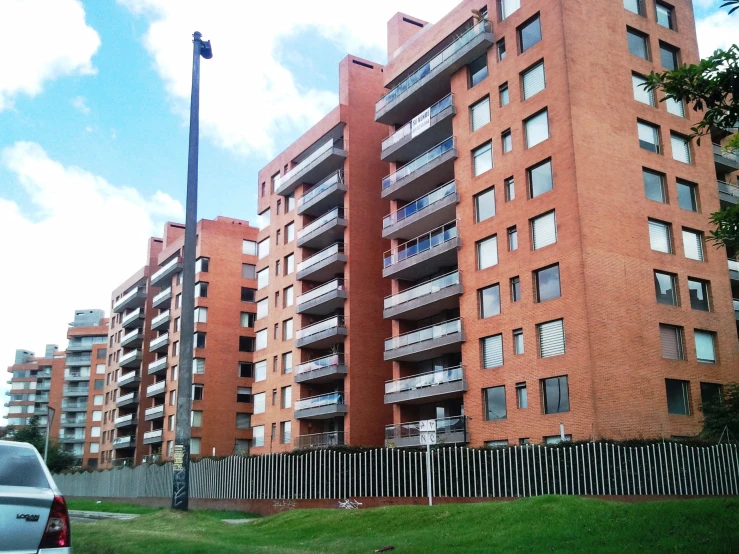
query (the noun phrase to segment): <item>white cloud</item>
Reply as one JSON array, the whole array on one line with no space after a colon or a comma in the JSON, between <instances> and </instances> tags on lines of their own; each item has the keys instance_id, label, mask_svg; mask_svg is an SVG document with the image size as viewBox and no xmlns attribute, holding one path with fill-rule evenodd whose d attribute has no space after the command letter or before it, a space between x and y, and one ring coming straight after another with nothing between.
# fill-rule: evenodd
<instances>
[{"instance_id":1,"label":"white cloud","mask_svg":"<svg viewBox=\"0 0 739 554\"><path fill-rule=\"evenodd\" d=\"M117 0L133 13L146 17L150 23L144 42L173 102L174 109L186 122L190 95L191 67L190 38L193 31L198 30L213 43L214 58L202 63L201 124L203 133L221 146L242 154L273 155L275 148L274 140L277 133L302 131L337 105L338 97L334 90L318 90L301 87L289 70L281 64L277 52L281 42L300 33L316 34L335 43L339 49L359 55L380 57L386 48L386 23L398 10L433 22L457 5L457 0L375 0L369 10L365 4L340 2L336 0L284 1L279 6L266 2L235 2L227 0L211 0L205 8L202 0Z\"/></svg>"},{"instance_id":2,"label":"white cloud","mask_svg":"<svg viewBox=\"0 0 739 554\"><path fill-rule=\"evenodd\" d=\"M15 97L20 94L35 96L41 92L45 82L66 75L95 73L91 58L100 46L99 34L85 22L85 12L80 0L1 0L0 5L0 19L3 23L3 37L4 51L0 59L0 111L12 108Z\"/></svg>"},{"instance_id":3,"label":"white cloud","mask_svg":"<svg viewBox=\"0 0 739 554\"><path fill-rule=\"evenodd\" d=\"M70 100L73 107L85 115L89 115L91 109L88 107L86 98L83 96L78 96Z\"/></svg>"},{"instance_id":4,"label":"white cloud","mask_svg":"<svg viewBox=\"0 0 739 554\"><path fill-rule=\"evenodd\" d=\"M725 9L713 13L705 18L700 18L696 20L696 29L699 48L699 53L702 58L709 56L717 49L726 49L737 42L737 29L739 29L739 11L730 16Z\"/></svg>"},{"instance_id":5,"label":"white cloud","mask_svg":"<svg viewBox=\"0 0 739 554\"><path fill-rule=\"evenodd\" d=\"M146 263L147 238L161 235L164 222L184 220L184 210L180 202L160 191L147 198L134 188L113 185L101 177L77 167L65 166L49 157L39 144L28 142L18 142L0 152L0 166L16 178L0 183L0 191L7 192L20 187L33 207L32 212L24 213L16 202L0 197L0 257L4 265L0 275L0 288L8 293L3 302L4 317L0 318L0 359L4 365L13 362L15 348L27 348L41 354L45 343L66 345L66 322L71 321L75 308L100 308L109 313L110 292ZM0 389L6 388L6 376L0 382Z\"/></svg>"}]
</instances>

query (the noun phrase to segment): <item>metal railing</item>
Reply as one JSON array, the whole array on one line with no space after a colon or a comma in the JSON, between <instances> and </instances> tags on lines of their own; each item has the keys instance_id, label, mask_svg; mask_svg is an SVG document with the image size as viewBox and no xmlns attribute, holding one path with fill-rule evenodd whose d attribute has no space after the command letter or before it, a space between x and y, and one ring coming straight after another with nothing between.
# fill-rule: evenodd
<instances>
[{"instance_id":1,"label":"metal railing","mask_svg":"<svg viewBox=\"0 0 739 554\"><path fill-rule=\"evenodd\" d=\"M335 148L347 150L347 143L343 136L337 139L330 138L326 141L305 159L277 180L276 186L276 190L279 190L283 183L289 181L290 179L314 165L317 159L330 150Z\"/></svg>"},{"instance_id":2,"label":"metal railing","mask_svg":"<svg viewBox=\"0 0 739 554\"><path fill-rule=\"evenodd\" d=\"M148 372L156 371L162 368L167 366L167 356L163 357L155 360L149 363L148 368Z\"/></svg>"},{"instance_id":3,"label":"metal railing","mask_svg":"<svg viewBox=\"0 0 739 554\"><path fill-rule=\"evenodd\" d=\"M384 308L388 309L421 297L432 294L449 287L460 284L460 272L457 270L452 272L419 284L404 290L394 295L387 296L384 300Z\"/></svg>"},{"instance_id":4,"label":"metal railing","mask_svg":"<svg viewBox=\"0 0 739 554\"><path fill-rule=\"evenodd\" d=\"M458 51L464 47L480 34L493 31L490 22L486 20L478 23L466 31L447 47L402 81L381 98L376 104L376 111L380 110L398 98L398 96L414 88L427 76L433 72L436 68L455 55Z\"/></svg>"},{"instance_id":5,"label":"metal railing","mask_svg":"<svg viewBox=\"0 0 739 554\"><path fill-rule=\"evenodd\" d=\"M294 404L294 410L296 411L332 405L344 405L344 392L335 392L297 400Z\"/></svg>"},{"instance_id":6,"label":"metal railing","mask_svg":"<svg viewBox=\"0 0 739 554\"><path fill-rule=\"evenodd\" d=\"M146 390L147 395L151 394L155 394L166 391L166 382L167 381L163 380L156 383L149 385Z\"/></svg>"},{"instance_id":7,"label":"metal railing","mask_svg":"<svg viewBox=\"0 0 739 554\"><path fill-rule=\"evenodd\" d=\"M153 431L145 432L143 436L143 440L161 438L163 434L163 430L155 430Z\"/></svg>"},{"instance_id":8,"label":"metal railing","mask_svg":"<svg viewBox=\"0 0 739 554\"><path fill-rule=\"evenodd\" d=\"M407 136L412 133L411 125L410 121L388 137L382 141L381 149L384 150L392 146ZM431 118L435 117L439 113L453 104L453 93L450 94L438 101L429 108Z\"/></svg>"},{"instance_id":9,"label":"metal railing","mask_svg":"<svg viewBox=\"0 0 739 554\"><path fill-rule=\"evenodd\" d=\"M717 181L720 190L723 188L727 194L737 197L739 197L739 186L734 184L729 183L724 181L719 180Z\"/></svg>"},{"instance_id":10,"label":"metal railing","mask_svg":"<svg viewBox=\"0 0 739 554\"><path fill-rule=\"evenodd\" d=\"M141 350L137 349L135 349L121 356L119 360L119 364L122 365L134 359L141 354Z\"/></svg>"},{"instance_id":11,"label":"metal railing","mask_svg":"<svg viewBox=\"0 0 739 554\"><path fill-rule=\"evenodd\" d=\"M345 247L344 243L334 243L334 244L320 251L297 264L297 271L301 271L310 267L334 255L345 253Z\"/></svg>"},{"instance_id":12,"label":"metal railing","mask_svg":"<svg viewBox=\"0 0 739 554\"><path fill-rule=\"evenodd\" d=\"M333 366L344 365L344 354L332 354L297 365L294 370L296 375L308 373Z\"/></svg>"},{"instance_id":13,"label":"metal railing","mask_svg":"<svg viewBox=\"0 0 739 554\"><path fill-rule=\"evenodd\" d=\"M298 448L323 448L333 446L339 446L344 444L344 431L335 431L333 432L316 433L314 434L300 435L295 438L295 446Z\"/></svg>"},{"instance_id":14,"label":"metal railing","mask_svg":"<svg viewBox=\"0 0 739 554\"><path fill-rule=\"evenodd\" d=\"M436 385L463 380L463 365L456 367L446 368L399 379L385 382L385 394L395 393L436 386Z\"/></svg>"},{"instance_id":15,"label":"metal railing","mask_svg":"<svg viewBox=\"0 0 739 554\"><path fill-rule=\"evenodd\" d=\"M89 394L89 387L69 387L65 386L63 389L63 395L85 395Z\"/></svg>"},{"instance_id":16,"label":"metal railing","mask_svg":"<svg viewBox=\"0 0 739 554\"><path fill-rule=\"evenodd\" d=\"M298 297L296 303L298 305L305 303L335 291L339 291L346 290L346 280L342 278L338 278L314 288L303 294Z\"/></svg>"},{"instance_id":17,"label":"metal railing","mask_svg":"<svg viewBox=\"0 0 739 554\"><path fill-rule=\"evenodd\" d=\"M296 335L296 339L304 338L327 330L344 326L344 316L333 316L309 325L297 331Z\"/></svg>"},{"instance_id":18,"label":"metal railing","mask_svg":"<svg viewBox=\"0 0 739 554\"><path fill-rule=\"evenodd\" d=\"M309 202L336 184L344 184L344 170L338 170L314 186L300 197L298 201L298 206L301 206Z\"/></svg>"},{"instance_id":19,"label":"metal railing","mask_svg":"<svg viewBox=\"0 0 739 554\"><path fill-rule=\"evenodd\" d=\"M405 260L456 238L457 236L457 220L445 224L406 242L384 253L384 267L386 268L399 263Z\"/></svg>"},{"instance_id":20,"label":"metal railing","mask_svg":"<svg viewBox=\"0 0 739 554\"><path fill-rule=\"evenodd\" d=\"M117 301L114 304L113 308L114 310L118 308L126 302L137 295L142 288L137 286L124 295Z\"/></svg>"},{"instance_id":21,"label":"metal railing","mask_svg":"<svg viewBox=\"0 0 739 554\"><path fill-rule=\"evenodd\" d=\"M160 300L164 298L168 295L171 295L171 286L162 290L152 298L152 303L155 304Z\"/></svg>"},{"instance_id":22,"label":"metal railing","mask_svg":"<svg viewBox=\"0 0 739 554\"><path fill-rule=\"evenodd\" d=\"M134 464L134 458L119 458L121 459L116 459L112 460L112 463L113 467L124 467L133 466Z\"/></svg>"},{"instance_id":23,"label":"metal railing","mask_svg":"<svg viewBox=\"0 0 739 554\"><path fill-rule=\"evenodd\" d=\"M395 212L388 215L383 218L383 229L404 220L409 217L419 212L452 194L456 194L456 181L452 180L423 196L407 204Z\"/></svg>"},{"instance_id":24,"label":"metal railing","mask_svg":"<svg viewBox=\"0 0 739 554\"><path fill-rule=\"evenodd\" d=\"M114 420L114 424L126 423L127 422L133 422L134 418L134 414L127 414L129 415L120 416L115 418Z\"/></svg>"},{"instance_id":25,"label":"metal railing","mask_svg":"<svg viewBox=\"0 0 739 554\"><path fill-rule=\"evenodd\" d=\"M170 312L169 308L152 319L151 324L152 327L156 327L158 324L167 319L170 317Z\"/></svg>"},{"instance_id":26,"label":"metal railing","mask_svg":"<svg viewBox=\"0 0 739 554\"><path fill-rule=\"evenodd\" d=\"M161 461L162 457L160 454L154 454L156 455L151 455L143 456L142 460L142 464L149 464L156 463Z\"/></svg>"},{"instance_id":27,"label":"metal railing","mask_svg":"<svg viewBox=\"0 0 739 554\"><path fill-rule=\"evenodd\" d=\"M149 347L150 351L156 349L165 344L169 343L169 333L164 333L164 334L151 340Z\"/></svg>"},{"instance_id":28,"label":"metal railing","mask_svg":"<svg viewBox=\"0 0 739 554\"><path fill-rule=\"evenodd\" d=\"M138 400L138 393L136 392L131 392L131 393L124 395L118 397L116 401L118 403L130 400Z\"/></svg>"},{"instance_id":29,"label":"metal railing","mask_svg":"<svg viewBox=\"0 0 739 554\"><path fill-rule=\"evenodd\" d=\"M86 422L86 417L82 417L80 418L61 418L60 421L60 425L63 426L68 425L66 426L81 424L85 424Z\"/></svg>"},{"instance_id":30,"label":"metal railing","mask_svg":"<svg viewBox=\"0 0 739 554\"><path fill-rule=\"evenodd\" d=\"M155 415L163 414L164 412L164 405L157 405L159 406L154 406L145 410L145 416L147 417Z\"/></svg>"},{"instance_id":31,"label":"metal railing","mask_svg":"<svg viewBox=\"0 0 739 554\"><path fill-rule=\"evenodd\" d=\"M129 382L135 380L138 376L138 372L135 370L123 374L120 376L117 383L119 386L123 386Z\"/></svg>"},{"instance_id":32,"label":"metal railing","mask_svg":"<svg viewBox=\"0 0 739 554\"><path fill-rule=\"evenodd\" d=\"M66 399L62 399L62 409L87 409L87 402L79 402L69 401Z\"/></svg>"},{"instance_id":33,"label":"metal railing","mask_svg":"<svg viewBox=\"0 0 739 554\"><path fill-rule=\"evenodd\" d=\"M157 280L168 271L182 261L179 256L176 256L173 258L152 275L150 279L153 283Z\"/></svg>"},{"instance_id":34,"label":"metal railing","mask_svg":"<svg viewBox=\"0 0 739 554\"><path fill-rule=\"evenodd\" d=\"M727 261L728 263L728 267L730 270L739 272L739 260L728 259Z\"/></svg>"},{"instance_id":35,"label":"metal railing","mask_svg":"<svg viewBox=\"0 0 739 554\"><path fill-rule=\"evenodd\" d=\"M77 355L67 355L65 362L68 366L69 365L81 363L83 364L91 362L91 354L79 354Z\"/></svg>"},{"instance_id":36,"label":"metal railing","mask_svg":"<svg viewBox=\"0 0 739 554\"><path fill-rule=\"evenodd\" d=\"M297 233L297 237L301 238L338 219L346 219L347 212L348 211L341 207L335 207L325 214L316 219L301 229Z\"/></svg>"},{"instance_id":37,"label":"metal railing","mask_svg":"<svg viewBox=\"0 0 739 554\"><path fill-rule=\"evenodd\" d=\"M389 425L385 429L385 439L390 440L420 436L420 421ZM456 416L452 417L436 419L436 436L454 433L466 432L466 416ZM444 442L440 439L439 442Z\"/></svg>"},{"instance_id":38,"label":"metal railing","mask_svg":"<svg viewBox=\"0 0 739 554\"><path fill-rule=\"evenodd\" d=\"M713 152L718 155L727 159L731 160L736 163L739 163L739 155L732 151L726 149L722 146L713 142Z\"/></svg>"},{"instance_id":39,"label":"metal railing","mask_svg":"<svg viewBox=\"0 0 739 554\"><path fill-rule=\"evenodd\" d=\"M113 441L113 447L118 446L127 445L131 443L133 438L132 436L127 436L123 437L119 437L117 438Z\"/></svg>"},{"instance_id":40,"label":"metal railing","mask_svg":"<svg viewBox=\"0 0 739 554\"><path fill-rule=\"evenodd\" d=\"M441 338L450 334L461 333L462 322L462 318L457 318L399 335L385 340L385 350L386 352L407 346Z\"/></svg>"},{"instance_id":41,"label":"metal railing","mask_svg":"<svg viewBox=\"0 0 739 554\"><path fill-rule=\"evenodd\" d=\"M142 313L141 308L137 308L126 316L123 317L121 321L121 325L124 326L129 322L136 319L140 317Z\"/></svg>"},{"instance_id":42,"label":"metal railing","mask_svg":"<svg viewBox=\"0 0 739 554\"><path fill-rule=\"evenodd\" d=\"M383 178L382 185L383 190L389 187L408 176L408 175L440 157L447 152L455 148L455 137L450 137L430 149L399 169Z\"/></svg>"},{"instance_id":43,"label":"metal railing","mask_svg":"<svg viewBox=\"0 0 739 554\"><path fill-rule=\"evenodd\" d=\"M127 333L121 337L120 342L121 343L125 343L127 340L136 336L141 332L140 329L135 329L128 333Z\"/></svg>"}]
</instances>

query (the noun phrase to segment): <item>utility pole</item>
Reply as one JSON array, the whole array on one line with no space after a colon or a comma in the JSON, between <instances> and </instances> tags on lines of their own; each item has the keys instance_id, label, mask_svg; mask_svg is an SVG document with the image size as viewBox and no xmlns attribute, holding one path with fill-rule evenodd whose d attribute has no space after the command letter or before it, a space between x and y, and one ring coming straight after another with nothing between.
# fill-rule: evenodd
<instances>
[{"instance_id":1,"label":"utility pole","mask_svg":"<svg viewBox=\"0 0 739 554\"><path fill-rule=\"evenodd\" d=\"M48 449L49 441L49 437L55 412L55 409L51 407L47 407L47 416L46 435L45 442L44 459L44 463L47 464Z\"/></svg>"},{"instance_id":2,"label":"utility pole","mask_svg":"<svg viewBox=\"0 0 739 554\"><path fill-rule=\"evenodd\" d=\"M192 374L194 330L194 293L198 174L199 115L200 56L209 60L212 56L210 41L202 41L200 32L193 33L193 58L189 142L183 271L183 282L181 312L181 329L177 401L175 443L173 455L173 484L172 509L187 511L189 503L189 475L191 424Z\"/></svg>"}]
</instances>

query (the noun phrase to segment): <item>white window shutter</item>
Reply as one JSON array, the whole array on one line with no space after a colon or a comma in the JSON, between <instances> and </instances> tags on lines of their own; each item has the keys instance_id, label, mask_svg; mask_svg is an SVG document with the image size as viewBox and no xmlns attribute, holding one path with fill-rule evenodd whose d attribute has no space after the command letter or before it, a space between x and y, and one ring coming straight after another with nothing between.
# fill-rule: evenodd
<instances>
[{"instance_id":1,"label":"white window shutter","mask_svg":"<svg viewBox=\"0 0 739 554\"><path fill-rule=\"evenodd\" d=\"M528 99L546 88L545 79L544 62L541 62L530 69L523 74L523 88L524 100Z\"/></svg>"},{"instance_id":2,"label":"white window shutter","mask_svg":"<svg viewBox=\"0 0 739 554\"><path fill-rule=\"evenodd\" d=\"M685 116L685 111L683 102L677 100L671 99L665 99L665 103L667 108L667 111L672 114L684 118Z\"/></svg>"},{"instance_id":3,"label":"white window shutter","mask_svg":"<svg viewBox=\"0 0 739 554\"><path fill-rule=\"evenodd\" d=\"M483 368L488 368L499 367L503 365L502 335L496 335L494 336L483 338Z\"/></svg>"},{"instance_id":4,"label":"white window shutter","mask_svg":"<svg viewBox=\"0 0 739 554\"><path fill-rule=\"evenodd\" d=\"M491 119L490 112L490 102L488 97L474 105L471 109L472 131L474 131L489 123Z\"/></svg>"},{"instance_id":5,"label":"white window shutter","mask_svg":"<svg viewBox=\"0 0 739 554\"><path fill-rule=\"evenodd\" d=\"M654 92L645 90L642 86L646 84L646 79L636 75L632 75L632 81L634 94L634 98L638 101L649 105L654 106Z\"/></svg>"},{"instance_id":6,"label":"white window shutter","mask_svg":"<svg viewBox=\"0 0 739 554\"><path fill-rule=\"evenodd\" d=\"M539 324L539 339L540 357L544 358L565 354L565 341L563 320L557 320L546 323Z\"/></svg>"},{"instance_id":7,"label":"white window shutter","mask_svg":"<svg viewBox=\"0 0 739 554\"><path fill-rule=\"evenodd\" d=\"M533 245L534 251L557 242L556 222L555 213L554 211L551 212L538 217L533 220Z\"/></svg>"},{"instance_id":8,"label":"white window shutter","mask_svg":"<svg viewBox=\"0 0 739 554\"><path fill-rule=\"evenodd\" d=\"M671 253L671 243L669 233L669 229L667 225L663 223L655 221L649 221L649 236L651 249L657 251L667 253Z\"/></svg>"},{"instance_id":9,"label":"white window shutter","mask_svg":"<svg viewBox=\"0 0 739 554\"><path fill-rule=\"evenodd\" d=\"M673 159L687 164L691 164L689 143L687 139L673 134L671 137L671 142Z\"/></svg>"},{"instance_id":10,"label":"white window shutter","mask_svg":"<svg viewBox=\"0 0 739 554\"><path fill-rule=\"evenodd\" d=\"M682 234L685 257L693 260L704 261L703 242L700 234L692 231L683 230Z\"/></svg>"}]
</instances>

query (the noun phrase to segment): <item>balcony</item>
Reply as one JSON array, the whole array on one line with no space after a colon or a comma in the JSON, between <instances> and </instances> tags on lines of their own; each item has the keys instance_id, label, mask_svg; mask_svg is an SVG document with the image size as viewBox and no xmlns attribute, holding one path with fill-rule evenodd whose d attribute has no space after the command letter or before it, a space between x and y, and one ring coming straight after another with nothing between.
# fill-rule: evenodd
<instances>
[{"instance_id":1,"label":"balcony","mask_svg":"<svg viewBox=\"0 0 739 554\"><path fill-rule=\"evenodd\" d=\"M157 330L168 329L170 321L170 310L168 309L158 315L152 319L151 324L151 330Z\"/></svg>"},{"instance_id":2,"label":"balcony","mask_svg":"<svg viewBox=\"0 0 739 554\"><path fill-rule=\"evenodd\" d=\"M124 329L130 329L136 327L140 327L144 318L144 312L141 308L137 308L137 309L122 318L121 324Z\"/></svg>"},{"instance_id":3,"label":"balcony","mask_svg":"<svg viewBox=\"0 0 739 554\"><path fill-rule=\"evenodd\" d=\"M73 397L88 396L89 392L89 387L66 387L66 385L63 389L63 396L68 397Z\"/></svg>"},{"instance_id":4,"label":"balcony","mask_svg":"<svg viewBox=\"0 0 739 554\"><path fill-rule=\"evenodd\" d=\"M447 353L460 351L461 345L465 339L462 324L462 319L458 318L386 339L384 351L384 361L406 361L415 362L440 356Z\"/></svg>"},{"instance_id":5,"label":"balcony","mask_svg":"<svg viewBox=\"0 0 739 554\"><path fill-rule=\"evenodd\" d=\"M342 241L344 236L344 231L347 225L347 211L342 207L336 207L319 217L297 232L297 246L315 249L322 249L336 242Z\"/></svg>"},{"instance_id":6,"label":"balcony","mask_svg":"<svg viewBox=\"0 0 739 554\"><path fill-rule=\"evenodd\" d=\"M733 299L733 304L735 315L735 319L739 321L739 299Z\"/></svg>"},{"instance_id":7,"label":"balcony","mask_svg":"<svg viewBox=\"0 0 739 554\"><path fill-rule=\"evenodd\" d=\"M344 392L334 392L295 401L294 406L294 417L298 419L328 419L341 416L347 413L347 407L344 403Z\"/></svg>"},{"instance_id":8,"label":"balcony","mask_svg":"<svg viewBox=\"0 0 739 554\"><path fill-rule=\"evenodd\" d=\"M430 102L450 91L450 82L452 74L482 55L493 45L492 27L489 21L481 21L455 38L449 45L396 85L375 104L375 121L388 125L410 120L423 105L428 106Z\"/></svg>"},{"instance_id":9,"label":"balcony","mask_svg":"<svg viewBox=\"0 0 739 554\"><path fill-rule=\"evenodd\" d=\"M88 354L81 354L69 355L66 357L65 364L68 367L72 367L91 366L91 356L88 352Z\"/></svg>"},{"instance_id":10,"label":"balcony","mask_svg":"<svg viewBox=\"0 0 739 554\"><path fill-rule=\"evenodd\" d=\"M87 411L88 406L87 402L71 401L66 399L62 399L62 412L74 412Z\"/></svg>"},{"instance_id":11,"label":"balcony","mask_svg":"<svg viewBox=\"0 0 739 554\"><path fill-rule=\"evenodd\" d=\"M331 173L343 168L344 162L347 156L347 146L343 137L338 138L330 137L319 144L317 148L279 179L277 186L276 193L283 196L289 196L301 183L310 184L318 183Z\"/></svg>"},{"instance_id":12,"label":"balcony","mask_svg":"<svg viewBox=\"0 0 739 554\"><path fill-rule=\"evenodd\" d=\"M132 392L123 396L119 396L116 400L117 407L123 407L127 406L136 405L139 403L139 396L138 392Z\"/></svg>"},{"instance_id":13,"label":"balcony","mask_svg":"<svg viewBox=\"0 0 739 554\"><path fill-rule=\"evenodd\" d=\"M165 395L166 391L166 382L167 381L163 380L150 385L146 389L146 397L149 398Z\"/></svg>"},{"instance_id":14,"label":"balcony","mask_svg":"<svg viewBox=\"0 0 739 554\"><path fill-rule=\"evenodd\" d=\"M163 438L163 432L160 428L160 430L149 431L144 433L143 438L143 444L157 444L162 442Z\"/></svg>"},{"instance_id":15,"label":"balcony","mask_svg":"<svg viewBox=\"0 0 739 554\"><path fill-rule=\"evenodd\" d=\"M296 336L296 346L300 348L305 347L309 347L317 349L325 348L344 341L348 333L343 316L334 316L312 324L297 331Z\"/></svg>"},{"instance_id":16,"label":"balcony","mask_svg":"<svg viewBox=\"0 0 739 554\"><path fill-rule=\"evenodd\" d=\"M720 200L729 203L735 204L739 203L739 186L724 182L719 180L718 183L719 192L719 196Z\"/></svg>"},{"instance_id":17,"label":"balcony","mask_svg":"<svg viewBox=\"0 0 739 554\"><path fill-rule=\"evenodd\" d=\"M70 369L65 369L64 376L64 381L69 381L73 382L78 381L89 381L90 375L90 370L86 368L84 369L76 369L78 370ZM38 385L36 390L39 390Z\"/></svg>"},{"instance_id":18,"label":"balcony","mask_svg":"<svg viewBox=\"0 0 739 554\"><path fill-rule=\"evenodd\" d=\"M127 436L125 437L120 437L116 438L113 442L113 448L116 449L128 448L135 447L135 436Z\"/></svg>"},{"instance_id":19,"label":"balcony","mask_svg":"<svg viewBox=\"0 0 739 554\"><path fill-rule=\"evenodd\" d=\"M338 278L314 288L298 296L296 303L296 313L304 314L323 315L334 313L337 309L342 308L347 297L346 279Z\"/></svg>"},{"instance_id":20,"label":"balcony","mask_svg":"<svg viewBox=\"0 0 739 554\"><path fill-rule=\"evenodd\" d=\"M135 414L129 414L127 415L119 416L114 419L114 424L115 428L120 428L127 427L136 426L138 422L137 418Z\"/></svg>"},{"instance_id":21,"label":"balcony","mask_svg":"<svg viewBox=\"0 0 739 554\"><path fill-rule=\"evenodd\" d=\"M121 347L130 348L136 348L141 346L143 342L144 335L141 328L134 328L133 330L127 333L121 337L120 344Z\"/></svg>"},{"instance_id":22,"label":"balcony","mask_svg":"<svg viewBox=\"0 0 739 554\"><path fill-rule=\"evenodd\" d=\"M384 178L382 182L382 198L387 199L411 201L430 191L440 183L446 183L454 178L454 161L458 156L455 137L450 137L443 141Z\"/></svg>"},{"instance_id":23,"label":"balcony","mask_svg":"<svg viewBox=\"0 0 739 554\"><path fill-rule=\"evenodd\" d=\"M140 365L142 360L142 351L138 349L129 352L121 356L119 360L119 365L122 367L135 367Z\"/></svg>"},{"instance_id":24,"label":"balcony","mask_svg":"<svg viewBox=\"0 0 739 554\"><path fill-rule=\"evenodd\" d=\"M168 347L169 343L169 333L165 333L150 341L149 346L150 352L155 352L166 351Z\"/></svg>"},{"instance_id":25,"label":"balcony","mask_svg":"<svg viewBox=\"0 0 739 554\"><path fill-rule=\"evenodd\" d=\"M332 208L343 204L343 198L347 190L347 186L344 180L344 170L338 170L303 194L298 200L297 205L297 215L304 215L319 216Z\"/></svg>"},{"instance_id":26,"label":"balcony","mask_svg":"<svg viewBox=\"0 0 739 554\"><path fill-rule=\"evenodd\" d=\"M457 251L461 246L461 240L457 233L457 222L453 221L408 241L384 253L383 277L407 280L416 280L439 271L446 267L457 266Z\"/></svg>"},{"instance_id":27,"label":"balcony","mask_svg":"<svg viewBox=\"0 0 739 554\"><path fill-rule=\"evenodd\" d=\"M425 231L439 226L455 218L456 212L456 206L461 199L456 189L456 181L451 181L429 193L407 204L395 212L390 214L383 219L383 238L390 239L419 235Z\"/></svg>"},{"instance_id":28,"label":"balcony","mask_svg":"<svg viewBox=\"0 0 739 554\"><path fill-rule=\"evenodd\" d=\"M161 290L158 294L153 297L152 302L152 308L160 308L166 304L166 303L171 301L172 295L172 290L171 286Z\"/></svg>"},{"instance_id":29,"label":"balcony","mask_svg":"<svg viewBox=\"0 0 739 554\"><path fill-rule=\"evenodd\" d=\"M132 371L121 375L117 383L118 387L123 388L136 387L137 389L141 379L138 371Z\"/></svg>"},{"instance_id":30,"label":"balcony","mask_svg":"<svg viewBox=\"0 0 739 554\"><path fill-rule=\"evenodd\" d=\"M296 366L294 370L294 378L296 383L312 382L311 383L335 381L342 378L347 374L347 367L345 363L344 354L333 354L320 358L302 363Z\"/></svg>"},{"instance_id":31,"label":"balcony","mask_svg":"<svg viewBox=\"0 0 739 554\"><path fill-rule=\"evenodd\" d=\"M112 460L112 466L117 468L122 467L134 467L134 458L127 457L125 458L119 458ZM131 445L134 446L136 445Z\"/></svg>"},{"instance_id":32,"label":"balcony","mask_svg":"<svg viewBox=\"0 0 739 554\"><path fill-rule=\"evenodd\" d=\"M152 275L150 281L152 286L160 286L168 284L168 281L171 282L171 277L182 270L183 265L181 257L177 256L168 262Z\"/></svg>"},{"instance_id":33,"label":"balcony","mask_svg":"<svg viewBox=\"0 0 739 554\"><path fill-rule=\"evenodd\" d=\"M59 442L63 444L83 443L85 440L85 433L79 434L73 434L67 435L61 434L59 438Z\"/></svg>"},{"instance_id":34,"label":"balcony","mask_svg":"<svg viewBox=\"0 0 739 554\"><path fill-rule=\"evenodd\" d=\"M714 143L713 145L714 162L717 172L724 173L730 173L739 170L739 155L732 152L724 151L722 146Z\"/></svg>"},{"instance_id":35,"label":"balcony","mask_svg":"<svg viewBox=\"0 0 739 554\"><path fill-rule=\"evenodd\" d=\"M386 382L384 404L405 403L414 404L432 401L439 401L451 398L460 397L467 391L467 384L463 377L463 367L459 366L416 375Z\"/></svg>"},{"instance_id":36,"label":"balcony","mask_svg":"<svg viewBox=\"0 0 739 554\"><path fill-rule=\"evenodd\" d=\"M36 389L38 391L49 391L51 387L51 385L50 381L45 381L41 382L38 382ZM7 382L10 384L11 380Z\"/></svg>"},{"instance_id":37,"label":"balcony","mask_svg":"<svg viewBox=\"0 0 739 554\"><path fill-rule=\"evenodd\" d=\"M727 259L730 279L734 280L739 281L739 260Z\"/></svg>"},{"instance_id":38,"label":"balcony","mask_svg":"<svg viewBox=\"0 0 739 554\"><path fill-rule=\"evenodd\" d=\"M297 436L294 440L294 446L299 449L320 448L324 448L344 445L344 431L336 431L334 432L328 432L303 435Z\"/></svg>"},{"instance_id":39,"label":"balcony","mask_svg":"<svg viewBox=\"0 0 739 554\"><path fill-rule=\"evenodd\" d=\"M148 366L147 371L149 375L165 374L168 366L168 358L165 356L152 361Z\"/></svg>"},{"instance_id":40,"label":"balcony","mask_svg":"<svg viewBox=\"0 0 739 554\"><path fill-rule=\"evenodd\" d=\"M466 417L462 416L457 416L448 418L436 419L436 426L437 444L463 444L469 442L469 433L467 432ZM402 447L421 446L419 424L421 423L417 421L386 426L385 431L385 447Z\"/></svg>"},{"instance_id":41,"label":"balcony","mask_svg":"<svg viewBox=\"0 0 739 554\"><path fill-rule=\"evenodd\" d=\"M382 142L381 160L388 162L395 162L412 159L432 147L452 134L452 119L456 112L453 94L449 94L416 116Z\"/></svg>"},{"instance_id":42,"label":"balcony","mask_svg":"<svg viewBox=\"0 0 739 554\"><path fill-rule=\"evenodd\" d=\"M143 456L142 460L142 464L151 464L160 462L162 460L162 456L159 454L155 454L157 455L151 455Z\"/></svg>"},{"instance_id":43,"label":"balcony","mask_svg":"<svg viewBox=\"0 0 739 554\"><path fill-rule=\"evenodd\" d=\"M134 288L122 296L119 300L114 303L113 308L113 313L121 313L128 309L137 308L144 305L146 298L146 288L140 286Z\"/></svg>"},{"instance_id":44,"label":"balcony","mask_svg":"<svg viewBox=\"0 0 739 554\"><path fill-rule=\"evenodd\" d=\"M336 243L303 260L297 264L297 273L296 278L299 280L309 280L321 282L333 278L338 274L343 273L347 258L345 247L344 243Z\"/></svg>"},{"instance_id":45,"label":"balcony","mask_svg":"<svg viewBox=\"0 0 739 554\"><path fill-rule=\"evenodd\" d=\"M164 405L158 405L145 410L145 420L148 421L159 419L164 417Z\"/></svg>"},{"instance_id":46,"label":"balcony","mask_svg":"<svg viewBox=\"0 0 739 554\"><path fill-rule=\"evenodd\" d=\"M384 319L394 319L417 320L431 316L444 310L455 308L459 306L459 297L463 292L463 287L460 281L459 271L455 271L424 282L385 298L383 315Z\"/></svg>"},{"instance_id":47,"label":"balcony","mask_svg":"<svg viewBox=\"0 0 739 554\"><path fill-rule=\"evenodd\" d=\"M79 418L62 418L60 421L60 425L62 428L67 427L86 427L87 421L85 417Z\"/></svg>"}]
</instances>

